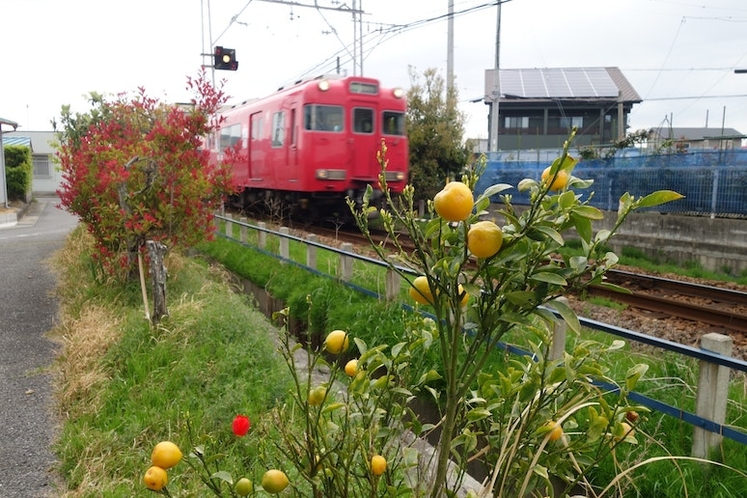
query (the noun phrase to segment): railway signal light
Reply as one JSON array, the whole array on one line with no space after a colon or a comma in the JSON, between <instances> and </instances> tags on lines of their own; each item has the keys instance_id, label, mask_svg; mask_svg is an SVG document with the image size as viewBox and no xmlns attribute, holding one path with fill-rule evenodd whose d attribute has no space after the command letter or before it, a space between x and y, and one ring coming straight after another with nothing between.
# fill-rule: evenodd
<instances>
[{"instance_id":1,"label":"railway signal light","mask_svg":"<svg viewBox=\"0 0 747 498\"><path fill-rule=\"evenodd\" d=\"M214 68L220 70L228 70L235 71L238 67L238 62L236 59L236 53L235 49L231 49L216 45L214 53Z\"/></svg>"}]
</instances>

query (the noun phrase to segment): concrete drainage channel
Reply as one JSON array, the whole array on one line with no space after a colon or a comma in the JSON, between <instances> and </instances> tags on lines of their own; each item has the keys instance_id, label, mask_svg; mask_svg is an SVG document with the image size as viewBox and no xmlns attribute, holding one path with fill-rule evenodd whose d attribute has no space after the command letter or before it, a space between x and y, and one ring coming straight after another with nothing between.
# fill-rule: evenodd
<instances>
[{"instance_id":1,"label":"concrete drainage channel","mask_svg":"<svg viewBox=\"0 0 747 498\"><path fill-rule=\"evenodd\" d=\"M435 469L431 466L435 463L436 453L435 448L427 441L421 438L417 438L413 433L407 431L402 434L403 445L416 449L420 455L420 463L417 468L408 472L408 478L414 484L418 482L428 482L433 480ZM269 318L276 312L281 310L285 307L285 303L275 298L264 289L245 279L239 278L240 285L244 293L253 297L257 304L258 309ZM481 483L468 474L463 477L461 486L456 495L461 498L467 497L469 491L479 492L482 488ZM308 353L302 348L294 352L294 363L298 372L305 372L308 368ZM313 383L324 383L329 377L329 371L323 367L317 367L311 374ZM347 390L344 385L338 384L335 388L339 397L344 398ZM452 481L456 476L457 466L452 463L449 474ZM290 330L295 335L293 328L298 328L291 325Z\"/></svg>"}]
</instances>

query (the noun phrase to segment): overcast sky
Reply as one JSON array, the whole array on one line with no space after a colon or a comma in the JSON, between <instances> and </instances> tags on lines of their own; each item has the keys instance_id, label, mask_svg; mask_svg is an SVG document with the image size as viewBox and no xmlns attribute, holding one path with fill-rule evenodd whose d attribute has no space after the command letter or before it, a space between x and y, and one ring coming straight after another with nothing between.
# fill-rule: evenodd
<instances>
[{"instance_id":1,"label":"overcast sky","mask_svg":"<svg viewBox=\"0 0 747 498\"><path fill-rule=\"evenodd\" d=\"M63 103L82 113L88 109L82 96L89 92L116 93L145 87L149 95L168 101L184 101L190 97L185 87L187 77L196 75L202 63L212 64L211 58L200 55L211 50L210 43L236 49L239 71L216 71L216 80L226 79L225 89L234 102L264 95L294 79L334 71L338 55L342 70L353 74L353 21L349 10L354 0L316 0L319 6L337 8L332 10L301 7L314 4L314 0L295 0L297 7L263 0L132 0L121 2L95 0L0 0L0 117L18 122L23 130L49 130ZM734 74L734 68L747 68L747 3L743 0L510 0L501 6L500 61L501 68L618 66L645 102L634 106L630 121L632 129L678 126L730 127L747 134L747 74ZM361 0L364 13L363 75L379 78L384 86L410 87L409 66L420 72L433 67L446 76L448 0ZM487 106L469 101L484 96L484 73L495 65L497 7L489 0L454 0L455 20L454 70L462 108L467 115L467 136L487 138Z\"/></svg>"}]
</instances>

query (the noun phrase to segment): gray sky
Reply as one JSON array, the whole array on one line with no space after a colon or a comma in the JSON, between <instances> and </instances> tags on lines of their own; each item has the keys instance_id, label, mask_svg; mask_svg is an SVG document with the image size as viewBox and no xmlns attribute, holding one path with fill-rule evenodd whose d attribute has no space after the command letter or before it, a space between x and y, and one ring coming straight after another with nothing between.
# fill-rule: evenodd
<instances>
[{"instance_id":1,"label":"gray sky","mask_svg":"<svg viewBox=\"0 0 747 498\"><path fill-rule=\"evenodd\" d=\"M88 109L82 96L90 91L115 94L145 87L149 95L169 101L183 101L190 96L185 89L186 77L196 75L211 37L217 44L236 49L239 71L216 71L216 79L226 79L225 89L234 102L261 96L294 79L333 71L339 54L342 69L352 74L353 17L347 12L296 7L259 0L211 0L208 20L208 0L131 0L119 3L96 0L0 0L0 68L0 117L18 122L23 130L49 130L63 103L82 113ZM631 129L666 127L671 119L673 126L727 126L747 134L747 74L734 74L734 68L747 68L747 4L742 0L512 0L502 5L499 65L504 68L618 66L645 101L632 109ZM364 14L364 75L378 78L386 86L410 87L409 65L420 71L433 67L446 74L447 21L448 0L361 0ZM453 0L456 16L454 69L463 111L468 115L467 136L487 138L487 113L485 104L468 102L484 95L484 72L495 64L497 8L488 0ZM317 0L320 7L352 6L352 0ZM300 4L313 4L315 0L294 0Z\"/></svg>"}]
</instances>

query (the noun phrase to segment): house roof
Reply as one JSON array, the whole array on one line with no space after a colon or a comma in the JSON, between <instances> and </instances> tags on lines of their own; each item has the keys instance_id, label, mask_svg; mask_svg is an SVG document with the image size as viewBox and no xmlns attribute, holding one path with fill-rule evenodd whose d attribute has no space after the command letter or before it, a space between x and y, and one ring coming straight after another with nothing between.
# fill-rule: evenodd
<instances>
[{"instance_id":1,"label":"house roof","mask_svg":"<svg viewBox=\"0 0 747 498\"><path fill-rule=\"evenodd\" d=\"M592 100L609 101L616 101L621 97L623 102L632 103L640 103L642 99L617 67L572 67L570 68L534 68L500 69L500 88L501 100L521 99L526 100L575 100L588 101ZM485 101L490 103L496 69L486 70Z\"/></svg>"},{"instance_id":2,"label":"house roof","mask_svg":"<svg viewBox=\"0 0 747 498\"><path fill-rule=\"evenodd\" d=\"M654 131L661 138L669 138L677 140L695 141L709 139L728 139L747 138L747 137L735 129L731 128L695 127L674 127L670 128L661 128Z\"/></svg>"},{"instance_id":3,"label":"house roof","mask_svg":"<svg viewBox=\"0 0 747 498\"><path fill-rule=\"evenodd\" d=\"M3 145L9 145L13 144L18 145L28 145L34 154L54 154L55 150L50 143L56 139L54 131L15 131L13 132L3 132ZM24 139L27 142L23 143Z\"/></svg>"}]
</instances>

